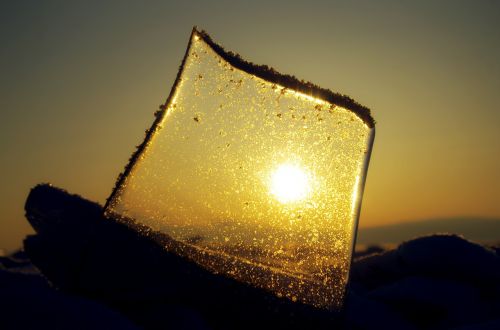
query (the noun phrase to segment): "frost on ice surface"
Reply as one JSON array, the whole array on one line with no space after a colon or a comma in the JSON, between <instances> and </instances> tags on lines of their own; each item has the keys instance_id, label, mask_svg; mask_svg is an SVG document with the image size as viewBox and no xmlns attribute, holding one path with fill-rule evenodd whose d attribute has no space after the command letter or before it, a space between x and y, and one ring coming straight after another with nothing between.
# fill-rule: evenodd
<instances>
[{"instance_id":1,"label":"frost on ice surface","mask_svg":"<svg viewBox=\"0 0 500 330\"><path fill-rule=\"evenodd\" d=\"M178 77L167 102L146 138L119 181L106 207L107 215L144 225L171 238L168 248L212 271L270 291L281 297L328 309L338 309L342 304L347 280L365 175L374 134L374 125L369 113L350 99L333 94L324 96L325 91L263 67L253 66L234 55L226 53L205 34L194 30Z\"/></svg>"}]
</instances>

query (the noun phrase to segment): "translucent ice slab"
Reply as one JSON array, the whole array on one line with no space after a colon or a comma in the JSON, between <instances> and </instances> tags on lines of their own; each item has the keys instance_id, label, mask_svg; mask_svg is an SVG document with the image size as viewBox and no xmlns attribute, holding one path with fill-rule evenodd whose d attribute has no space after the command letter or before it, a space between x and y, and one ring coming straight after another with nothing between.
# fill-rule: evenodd
<instances>
[{"instance_id":1,"label":"translucent ice slab","mask_svg":"<svg viewBox=\"0 0 500 330\"><path fill-rule=\"evenodd\" d=\"M364 183L374 134L374 123L367 109L348 98L281 74L265 66L256 66L231 53L227 53L203 32L193 30L187 51L174 86L165 106L158 112L156 121L119 180L106 206L106 214L130 223L140 224L171 238L166 247L212 271L272 292L278 296L327 309L338 309L342 305L347 281Z\"/></svg>"}]
</instances>

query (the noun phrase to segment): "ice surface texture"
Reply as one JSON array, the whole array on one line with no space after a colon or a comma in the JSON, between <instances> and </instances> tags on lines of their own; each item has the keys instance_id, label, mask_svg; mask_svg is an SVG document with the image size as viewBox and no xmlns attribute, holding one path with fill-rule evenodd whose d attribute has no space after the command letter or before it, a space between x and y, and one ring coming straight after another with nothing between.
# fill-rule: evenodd
<instances>
[{"instance_id":1,"label":"ice surface texture","mask_svg":"<svg viewBox=\"0 0 500 330\"><path fill-rule=\"evenodd\" d=\"M198 263L209 270L270 291L278 296L328 309L337 309L342 305L352 252L365 176L374 135L374 124L368 110L350 99L280 74L266 67L254 66L232 54L226 53L204 33L194 29L177 79L166 104L118 183L106 207L106 214L130 223L140 224L169 237L167 248Z\"/></svg>"}]
</instances>

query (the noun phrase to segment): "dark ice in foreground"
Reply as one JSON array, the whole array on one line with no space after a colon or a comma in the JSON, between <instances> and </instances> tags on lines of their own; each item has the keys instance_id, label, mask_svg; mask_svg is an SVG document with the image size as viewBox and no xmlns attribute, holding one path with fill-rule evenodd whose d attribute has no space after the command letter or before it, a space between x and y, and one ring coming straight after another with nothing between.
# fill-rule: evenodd
<instances>
[{"instance_id":1,"label":"dark ice in foreground","mask_svg":"<svg viewBox=\"0 0 500 330\"><path fill-rule=\"evenodd\" d=\"M253 329L261 327L306 329L311 328L334 328L340 320L331 313L285 299L223 276L215 275L196 264L167 251L158 245L151 232L139 233L111 219L103 219L101 206L48 185L39 185L32 190L26 203L26 215L37 234L26 238L23 252L0 259L0 308L3 312L0 322L7 330L31 326L53 328L64 325L74 328L96 325L124 328L135 328L127 319L145 329L173 328L202 329ZM443 234L414 239L388 251L378 248L371 248L354 260L349 295L347 300L344 327L350 329L415 329L419 328L498 329L500 325L500 246L493 249L468 241L461 237Z\"/></svg>"}]
</instances>

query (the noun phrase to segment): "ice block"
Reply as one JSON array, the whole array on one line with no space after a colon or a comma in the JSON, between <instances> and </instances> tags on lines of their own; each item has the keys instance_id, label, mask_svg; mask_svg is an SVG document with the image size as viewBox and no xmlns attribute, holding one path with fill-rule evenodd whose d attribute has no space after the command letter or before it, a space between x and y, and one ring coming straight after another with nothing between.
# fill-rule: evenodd
<instances>
[{"instance_id":1,"label":"ice block","mask_svg":"<svg viewBox=\"0 0 500 330\"><path fill-rule=\"evenodd\" d=\"M171 238L165 248L193 261L211 271L271 292L275 295L323 309L338 310L343 304L365 180L375 131L374 122L369 110L347 97L280 73L266 66L255 65L224 49L213 41L206 33L194 28L176 80L167 100L157 113L156 118L144 141L135 152L107 202L105 214L131 224L136 224Z\"/></svg>"}]
</instances>

